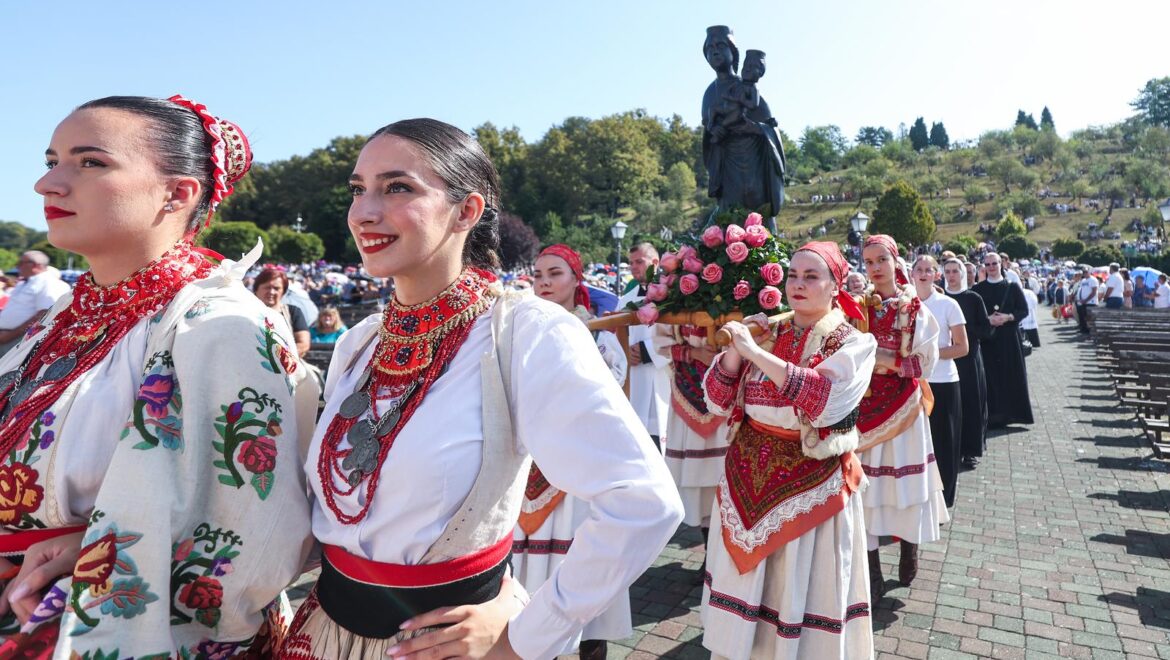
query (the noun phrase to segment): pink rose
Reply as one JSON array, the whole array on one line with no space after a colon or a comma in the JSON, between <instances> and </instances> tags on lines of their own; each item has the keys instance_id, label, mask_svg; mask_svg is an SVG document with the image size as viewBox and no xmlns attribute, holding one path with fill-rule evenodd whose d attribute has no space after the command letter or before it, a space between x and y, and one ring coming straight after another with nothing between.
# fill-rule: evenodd
<instances>
[{"instance_id":1,"label":"pink rose","mask_svg":"<svg viewBox=\"0 0 1170 660\"><path fill-rule=\"evenodd\" d=\"M729 243L725 250L732 263L742 263L748 257L749 249L745 243L741 242Z\"/></svg>"},{"instance_id":2,"label":"pink rose","mask_svg":"<svg viewBox=\"0 0 1170 660\"><path fill-rule=\"evenodd\" d=\"M655 304L651 303L647 303L637 309L636 314L637 319L644 325L652 325L659 318L659 312Z\"/></svg>"},{"instance_id":3,"label":"pink rose","mask_svg":"<svg viewBox=\"0 0 1170 660\"><path fill-rule=\"evenodd\" d=\"M679 284L681 292L685 295L690 295L699 289L699 280L697 276L693 274L688 274L681 277Z\"/></svg>"},{"instance_id":4,"label":"pink rose","mask_svg":"<svg viewBox=\"0 0 1170 660\"><path fill-rule=\"evenodd\" d=\"M776 288L772 286L765 286L760 291L758 295L758 300L762 308L767 309L773 309L779 306L781 299L781 292Z\"/></svg>"},{"instance_id":5,"label":"pink rose","mask_svg":"<svg viewBox=\"0 0 1170 660\"><path fill-rule=\"evenodd\" d=\"M669 252L664 253L659 262L660 270L668 273L677 271L680 265L680 259L676 254Z\"/></svg>"},{"instance_id":6,"label":"pink rose","mask_svg":"<svg viewBox=\"0 0 1170 660\"><path fill-rule=\"evenodd\" d=\"M702 271L702 276L703 280L711 284L715 284L722 280L723 275L723 271L721 267L714 263L712 263L705 266Z\"/></svg>"},{"instance_id":7,"label":"pink rose","mask_svg":"<svg viewBox=\"0 0 1170 660\"><path fill-rule=\"evenodd\" d=\"M702 242L708 247L713 248L722 244L724 239L722 229L715 225L713 225L706 228L702 234Z\"/></svg>"},{"instance_id":8,"label":"pink rose","mask_svg":"<svg viewBox=\"0 0 1170 660\"><path fill-rule=\"evenodd\" d=\"M733 296L735 300L742 300L751 294L751 290L750 286L746 280L740 280L735 286L733 290Z\"/></svg>"},{"instance_id":9,"label":"pink rose","mask_svg":"<svg viewBox=\"0 0 1170 660\"><path fill-rule=\"evenodd\" d=\"M688 245L684 245L677 251L676 255L680 260L684 260L688 258L697 258L697 250L693 247Z\"/></svg>"},{"instance_id":10,"label":"pink rose","mask_svg":"<svg viewBox=\"0 0 1170 660\"><path fill-rule=\"evenodd\" d=\"M744 241L749 247L759 247L763 245L769 236L769 232L761 225L752 225L745 229L746 234Z\"/></svg>"},{"instance_id":11,"label":"pink rose","mask_svg":"<svg viewBox=\"0 0 1170 660\"><path fill-rule=\"evenodd\" d=\"M678 275L668 275L664 274L660 276L660 283L667 287L668 289L674 285L678 278Z\"/></svg>"},{"instance_id":12,"label":"pink rose","mask_svg":"<svg viewBox=\"0 0 1170 660\"><path fill-rule=\"evenodd\" d=\"M703 262L696 257L689 256L683 260L683 269L691 273L699 273L703 268Z\"/></svg>"},{"instance_id":13,"label":"pink rose","mask_svg":"<svg viewBox=\"0 0 1170 660\"><path fill-rule=\"evenodd\" d=\"M756 212L752 212L746 217L744 224L745 227L760 226L762 225L763 221L762 215Z\"/></svg>"},{"instance_id":14,"label":"pink rose","mask_svg":"<svg viewBox=\"0 0 1170 660\"><path fill-rule=\"evenodd\" d=\"M666 285L659 283L648 284L645 299L654 302L659 302L665 299L668 293L668 288Z\"/></svg>"},{"instance_id":15,"label":"pink rose","mask_svg":"<svg viewBox=\"0 0 1170 660\"><path fill-rule=\"evenodd\" d=\"M744 240L745 234L744 228L738 225L732 224L727 227L725 234L725 239L727 243L739 242Z\"/></svg>"},{"instance_id":16,"label":"pink rose","mask_svg":"<svg viewBox=\"0 0 1170 660\"><path fill-rule=\"evenodd\" d=\"M778 263L767 263L760 267L760 274L764 280L769 285L778 285L783 279L783 270Z\"/></svg>"}]
</instances>

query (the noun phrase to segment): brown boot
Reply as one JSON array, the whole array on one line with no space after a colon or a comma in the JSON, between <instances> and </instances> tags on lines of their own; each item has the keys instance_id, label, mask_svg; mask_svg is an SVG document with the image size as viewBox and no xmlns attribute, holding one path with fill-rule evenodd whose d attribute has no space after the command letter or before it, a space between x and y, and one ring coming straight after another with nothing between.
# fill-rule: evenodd
<instances>
[{"instance_id":1,"label":"brown boot","mask_svg":"<svg viewBox=\"0 0 1170 660\"><path fill-rule=\"evenodd\" d=\"M899 580L902 585L909 586L917 575L918 569L918 545L904 540L900 542L901 549L901 553L899 565Z\"/></svg>"},{"instance_id":2,"label":"brown boot","mask_svg":"<svg viewBox=\"0 0 1170 660\"><path fill-rule=\"evenodd\" d=\"M885 592L884 578L882 574L879 551L877 549L868 551L868 563L869 567L871 607L876 607L877 603L881 600Z\"/></svg>"},{"instance_id":3,"label":"brown boot","mask_svg":"<svg viewBox=\"0 0 1170 660\"><path fill-rule=\"evenodd\" d=\"M582 640L579 646L579 658L582 660L605 660L607 657L607 642L604 640Z\"/></svg>"}]
</instances>

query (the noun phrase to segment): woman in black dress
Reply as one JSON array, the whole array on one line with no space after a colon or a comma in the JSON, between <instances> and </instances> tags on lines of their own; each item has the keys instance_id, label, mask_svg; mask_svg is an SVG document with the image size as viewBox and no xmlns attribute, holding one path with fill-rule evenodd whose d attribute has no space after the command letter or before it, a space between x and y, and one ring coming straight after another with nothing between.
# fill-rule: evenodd
<instances>
[{"instance_id":1,"label":"woman in black dress","mask_svg":"<svg viewBox=\"0 0 1170 660\"><path fill-rule=\"evenodd\" d=\"M962 420L960 450L962 464L971 470L975 467L984 451L987 425L987 385L980 344L991 336L991 327L982 298L977 294L967 289L965 265L959 260L952 258L943 263L943 270L946 295L955 299L964 313L969 350L966 355L955 360L962 387Z\"/></svg>"},{"instance_id":2,"label":"woman in black dress","mask_svg":"<svg viewBox=\"0 0 1170 660\"><path fill-rule=\"evenodd\" d=\"M1027 373L1021 346L1019 322L1030 313L1022 288L1003 277L1000 255L990 252L984 258L983 264L986 270L986 279L973 286L972 290L982 298L993 330L992 335L982 346L983 358L987 379L988 429L1001 428L1013 423L1032 424L1033 418L1027 381Z\"/></svg>"}]
</instances>

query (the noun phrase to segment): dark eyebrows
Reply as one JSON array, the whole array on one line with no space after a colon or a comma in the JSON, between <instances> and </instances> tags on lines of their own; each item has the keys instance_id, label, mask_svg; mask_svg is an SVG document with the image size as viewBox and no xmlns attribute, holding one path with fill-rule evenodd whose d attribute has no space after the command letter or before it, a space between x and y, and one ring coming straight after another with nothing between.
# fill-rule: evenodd
<instances>
[{"instance_id":1,"label":"dark eyebrows","mask_svg":"<svg viewBox=\"0 0 1170 660\"><path fill-rule=\"evenodd\" d=\"M387 180L401 178L409 178L417 181L420 180L418 177L404 170L392 170L390 171L382 172L375 175L375 180ZM361 181L362 179L361 175L355 172L350 177L349 181Z\"/></svg>"},{"instance_id":2,"label":"dark eyebrows","mask_svg":"<svg viewBox=\"0 0 1170 660\"><path fill-rule=\"evenodd\" d=\"M110 154L110 152L102 148L94 146L77 146L79 147L74 147L69 150L70 155L77 155L92 152L97 152L106 154ZM52 149L50 148L45 151L45 156L55 156L58 154Z\"/></svg>"}]
</instances>

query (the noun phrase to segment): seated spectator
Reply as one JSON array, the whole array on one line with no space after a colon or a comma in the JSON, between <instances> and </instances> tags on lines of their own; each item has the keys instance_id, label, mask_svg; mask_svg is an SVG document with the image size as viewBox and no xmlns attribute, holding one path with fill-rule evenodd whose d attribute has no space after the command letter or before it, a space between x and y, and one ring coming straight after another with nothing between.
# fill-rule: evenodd
<instances>
[{"instance_id":1,"label":"seated spectator","mask_svg":"<svg viewBox=\"0 0 1170 660\"><path fill-rule=\"evenodd\" d=\"M264 305L279 312L285 319L292 334L299 356L303 357L310 347L310 336L308 324L303 313L299 308L284 303L284 295L288 291L289 281L288 277L284 272L271 267L265 267L256 277L253 284L253 291Z\"/></svg>"},{"instance_id":2,"label":"seated spectator","mask_svg":"<svg viewBox=\"0 0 1170 660\"><path fill-rule=\"evenodd\" d=\"M331 344L335 343L348 328L341 320L339 311L335 306L329 305L320 310L317 321L310 329L311 343L324 343Z\"/></svg>"}]
</instances>

